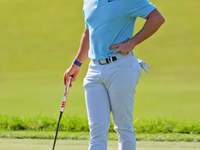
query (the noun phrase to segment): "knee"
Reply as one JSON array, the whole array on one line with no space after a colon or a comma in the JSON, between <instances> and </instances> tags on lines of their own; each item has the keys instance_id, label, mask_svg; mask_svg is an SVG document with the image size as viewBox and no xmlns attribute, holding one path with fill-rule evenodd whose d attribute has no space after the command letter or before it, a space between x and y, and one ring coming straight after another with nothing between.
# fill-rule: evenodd
<instances>
[{"instance_id":1,"label":"knee","mask_svg":"<svg viewBox=\"0 0 200 150\"><path fill-rule=\"evenodd\" d=\"M91 139L101 139L99 138L107 140L108 131L109 127L109 125L107 125L104 123L96 124L98 123L92 123L94 124L89 124L90 131L90 135Z\"/></svg>"},{"instance_id":2,"label":"knee","mask_svg":"<svg viewBox=\"0 0 200 150\"><path fill-rule=\"evenodd\" d=\"M136 134L134 132L133 125L125 127L119 127L115 126L114 129L118 134L130 134L128 133L132 134Z\"/></svg>"},{"instance_id":3,"label":"knee","mask_svg":"<svg viewBox=\"0 0 200 150\"><path fill-rule=\"evenodd\" d=\"M131 141L135 139L135 134L134 129L132 124L131 126L127 126L121 127L115 126L114 128L118 135L119 139L123 139L127 141Z\"/></svg>"}]
</instances>

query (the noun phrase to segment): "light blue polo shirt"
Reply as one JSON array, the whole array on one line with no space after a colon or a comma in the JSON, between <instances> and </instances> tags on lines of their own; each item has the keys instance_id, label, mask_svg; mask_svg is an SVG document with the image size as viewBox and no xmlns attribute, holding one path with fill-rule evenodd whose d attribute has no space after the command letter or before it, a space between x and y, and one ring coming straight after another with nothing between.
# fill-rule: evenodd
<instances>
[{"instance_id":1,"label":"light blue polo shirt","mask_svg":"<svg viewBox=\"0 0 200 150\"><path fill-rule=\"evenodd\" d=\"M115 44L118 44L126 41L133 36L133 34L136 18L139 17L146 18L150 12L157 8L146 0L84 0L83 12L85 19L85 26L89 31L90 45L89 54L89 58L97 60L104 59L110 56L115 49L109 50L109 47Z\"/></svg>"}]
</instances>

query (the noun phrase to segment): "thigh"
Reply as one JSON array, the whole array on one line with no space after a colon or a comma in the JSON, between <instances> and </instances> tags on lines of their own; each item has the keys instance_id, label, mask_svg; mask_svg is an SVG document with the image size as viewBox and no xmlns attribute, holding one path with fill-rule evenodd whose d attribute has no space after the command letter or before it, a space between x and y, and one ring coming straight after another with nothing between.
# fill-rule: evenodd
<instances>
[{"instance_id":1,"label":"thigh","mask_svg":"<svg viewBox=\"0 0 200 150\"><path fill-rule=\"evenodd\" d=\"M132 114L133 116L134 99L134 94L135 94L133 90L127 90L129 91L118 93L110 93L111 110L113 115L113 121L115 125L115 129L126 128L132 127L133 119Z\"/></svg>"},{"instance_id":2,"label":"thigh","mask_svg":"<svg viewBox=\"0 0 200 150\"><path fill-rule=\"evenodd\" d=\"M118 128L123 127L130 127L132 126L133 118L132 118L134 102L134 98L136 86L141 73L141 68L138 64L133 58L129 58L129 59L117 61L117 70L114 71L109 80L110 82L108 87L111 106L111 110L113 114L113 121Z\"/></svg>"},{"instance_id":3,"label":"thigh","mask_svg":"<svg viewBox=\"0 0 200 150\"><path fill-rule=\"evenodd\" d=\"M99 83L92 86L91 85L89 86L86 85L84 86L85 90L85 98L87 111L89 122L89 124L97 124L102 123L109 122L110 118L110 104L108 95L106 90L103 84L99 84Z\"/></svg>"},{"instance_id":4,"label":"thigh","mask_svg":"<svg viewBox=\"0 0 200 150\"><path fill-rule=\"evenodd\" d=\"M97 72L94 68L91 70L89 69L87 74L84 80L85 98L87 111L90 128L94 128L98 126L104 127L107 130L109 128L110 120L110 103L108 94L107 90L104 85L104 84L99 81L101 80Z\"/></svg>"}]
</instances>

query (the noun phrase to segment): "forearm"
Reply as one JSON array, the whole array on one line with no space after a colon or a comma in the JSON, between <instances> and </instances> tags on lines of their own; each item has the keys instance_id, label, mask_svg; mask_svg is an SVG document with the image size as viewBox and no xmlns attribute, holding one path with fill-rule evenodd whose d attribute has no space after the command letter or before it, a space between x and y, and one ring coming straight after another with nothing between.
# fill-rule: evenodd
<instances>
[{"instance_id":1,"label":"forearm","mask_svg":"<svg viewBox=\"0 0 200 150\"><path fill-rule=\"evenodd\" d=\"M157 9L153 10L146 18L147 20L144 25L142 29L131 39L130 40L130 41L133 46L134 47L148 38L154 34L160 27L165 21L163 17L158 11Z\"/></svg>"},{"instance_id":2,"label":"forearm","mask_svg":"<svg viewBox=\"0 0 200 150\"><path fill-rule=\"evenodd\" d=\"M86 60L88 56L89 44L89 31L90 30L86 29L83 34L81 40L79 50L75 58L75 60L81 63L82 63ZM79 65L72 63L72 64L66 71L64 75L64 84L65 86L67 81L68 83L69 79L69 76L73 76L71 82L72 80L72 82L76 80L76 78L79 73L80 69L80 65Z\"/></svg>"},{"instance_id":3,"label":"forearm","mask_svg":"<svg viewBox=\"0 0 200 150\"><path fill-rule=\"evenodd\" d=\"M84 63L88 56L89 44L89 31L90 30L86 29L83 34L81 40L79 50L75 58L75 60L79 61L80 63Z\"/></svg>"}]
</instances>

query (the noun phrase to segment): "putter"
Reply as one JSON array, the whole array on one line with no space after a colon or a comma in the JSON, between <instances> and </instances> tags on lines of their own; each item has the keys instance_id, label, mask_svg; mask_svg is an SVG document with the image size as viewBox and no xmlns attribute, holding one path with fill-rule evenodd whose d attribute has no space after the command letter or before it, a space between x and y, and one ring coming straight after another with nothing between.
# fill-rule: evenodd
<instances>
[{"instance_id":1,"label":"putter","mask_svg":"<svg viewBox=\"0 0 200 150\"><path fill-rule=\"evenodd\" d=\"M59 129L61 119L62 115L62 114L64 111L65 106L66 102L67 94L68 94L69 84L70 86L72 75L71 77L70 75L69 80L66 84L66 85L63 97L61 106L60 110L60 114L58 123L56 132L54 141L53 145L53 149L51 150L54 150L56 142L57 136Z\"/></svg>"}]
</instances>

